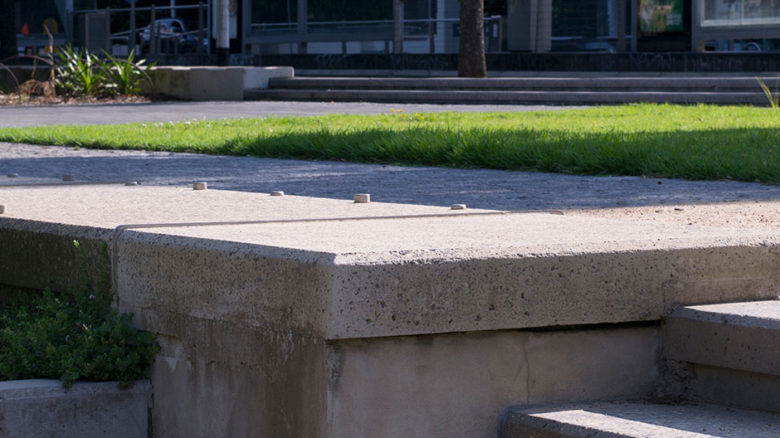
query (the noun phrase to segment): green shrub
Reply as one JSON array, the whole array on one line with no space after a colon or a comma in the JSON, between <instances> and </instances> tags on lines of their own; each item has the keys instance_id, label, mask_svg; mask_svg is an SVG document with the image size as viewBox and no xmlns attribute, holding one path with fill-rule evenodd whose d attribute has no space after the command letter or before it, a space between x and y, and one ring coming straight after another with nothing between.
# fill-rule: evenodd
<instances>
[{"instance_id":1,"label":"green shrub","mask_svg":"<svg viewBox=\"0 0 780 438\"><path fill-rule=\"evenodd\" d=\"M0 380L12 380L42 378L58 378L67 388L77 380L97 381L118 380L123 385L135 380L148 378L151 365L159 347L153 334L135 329L130 324L132 315L119 313L111 307L112 296L103 278L98 284L97 291L89 287L90 282L86 280L78 292L66 294L56 294L48 290L38 293L22 293L4 306L0 315ZM74 241L75 249L80 252L79 243Z\"/></svg>"},{"instance_id":2,"label":"green shrub","mask_svg":"<svg viewBox=\"0 0 780 438\"><path fill-rule=\"evenodd\" d=\"M153 334L139 331L130 325L131 315L118 313L110 308L110 296L85 290L70 296L60 296L48 291L18 300L7 308L0 317L0 380L10 380L40 378L59 378L67 388L76 380L98 381L117 380L124 383L148 377L151 364L159 348Z\"/></svg>"}]
</instances>

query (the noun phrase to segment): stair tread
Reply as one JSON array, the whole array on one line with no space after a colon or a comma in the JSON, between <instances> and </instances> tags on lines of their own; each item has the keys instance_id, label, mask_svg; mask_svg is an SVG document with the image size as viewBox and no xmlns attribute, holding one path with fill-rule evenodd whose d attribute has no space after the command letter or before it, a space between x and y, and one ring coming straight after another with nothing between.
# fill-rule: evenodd
<instances>
[{"instance_id":1,"label":"stair tread","mask_svg":"<svg viewBox=\"0 0 780 438\"><path fill-rule=\"evenodd\" d=\"M671 314L671 318L681 318L696 319L702 321L729 324L737 324L751 327L780 330L780 300L771 300L767 301L741 302L679 307Z\"/></svg>"},{"instance_id":2,"label":"stair tread","mask_svg":"<svg viewBox=\"0 0 780 438\"><path fill-rule=\"evenodd\" d=\"M499 429L499 437L507 438L535 436L554 437L592 437L699 438L709 437L732 438L766 438L780 436L780 414L731 408L708 404L661 404L641 402L601 402L553 405L531 407L510 407L503 413Z\"/></svg>"}]
</instances>

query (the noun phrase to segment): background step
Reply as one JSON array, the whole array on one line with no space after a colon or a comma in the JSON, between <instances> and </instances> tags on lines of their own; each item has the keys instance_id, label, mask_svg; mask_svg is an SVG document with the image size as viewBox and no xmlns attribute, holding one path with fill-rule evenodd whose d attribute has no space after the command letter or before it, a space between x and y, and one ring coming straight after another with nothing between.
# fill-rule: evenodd
<instances>
[{"instance_id":1,"label":"background step","mask_svg":"<svg viewBox=\"0 0 780 438\"><path fill-rule=\"evenodd\" d=\"M702 438L709 437L732 438L767 438L780 436L780 414L734 409L715 405L699 404L676 405L641 402L599 402L535 407L508 407L501 416L498 432L498 438L640 438Z\"/></svg>"},{"instance_id":2,"label":"background step","mask_svg":"<svg viewBox=\"0 0 780 438\"><path fill-rule=\"evenodd\" d=\"M314 77L270 78L269 87L276 89L304 89L329 90L344 89L359 90L363 89L380 90L492 90L504 91L515 90L532 90L631 91L760 91L757 79L751 76L732 77L640 77L605 76L601 77L541 77L495 78L424 77L412 78L356 77ZM771 86L777 81L773 78L761 78Z\"/></svg>"},{"instance_id":3,"label":"background step","mask_svg":"<svg viewBox=\"0 0 780 438\"><path fill-rule=\"evenodd\" d=\"M560 91L476 90L418 90L336 89L270 89L251 89L245 91L245 100L278 100L349 101L408 103L493 104L551 104L574 105L632 103L643 102L690 104L697 103L724 104L747 104L764 105L768 102L762 92L730 92L698 91L689 92L671 91Z\"/></svg>"}]
</instances>

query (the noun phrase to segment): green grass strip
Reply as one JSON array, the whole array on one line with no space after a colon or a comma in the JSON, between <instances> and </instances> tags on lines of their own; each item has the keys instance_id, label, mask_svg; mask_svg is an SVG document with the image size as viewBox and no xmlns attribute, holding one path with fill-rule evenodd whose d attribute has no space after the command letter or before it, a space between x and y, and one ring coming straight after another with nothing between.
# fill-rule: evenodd
<instances>
[{"instance_id":1,"label":"green grass strip","mask_svg":"<svg viewBox=\"0 0 780 438\"><path fill-rule=\"evenodd\" d=\"M539 171L594 175L629 175L710 180L728 179L780 184L780 111L758 107L690 106L640 104L554 111L527 112L410 114L399 110L383 115L339 115L245 119L89 126L59 126L0 129L0 141L113 149L133 149L322 160L343 160L359 162Z\"/></svg>"}]
</instances>

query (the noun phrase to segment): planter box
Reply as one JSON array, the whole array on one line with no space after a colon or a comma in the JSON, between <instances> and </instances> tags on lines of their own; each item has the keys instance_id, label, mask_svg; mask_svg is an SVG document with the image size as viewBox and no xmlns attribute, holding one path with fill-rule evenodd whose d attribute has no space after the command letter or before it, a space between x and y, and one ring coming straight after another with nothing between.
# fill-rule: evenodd
<instances>
[{"instance_id":1,"label":"planter box","mask_svg":"<svg viewBox=\"0 0 780 438\"><path fill-rule=\"evenodd\" d=\"M37 436L86 438L91 437L139 438L150 436L149 413L151 407L152 389L150 381L137 381L129 389L119 389L117 382L76 383L69 389L63 388L61 382L54 380L19 380L0 382L0 437L26 437Z\"/></svg>"}]
</instances>

